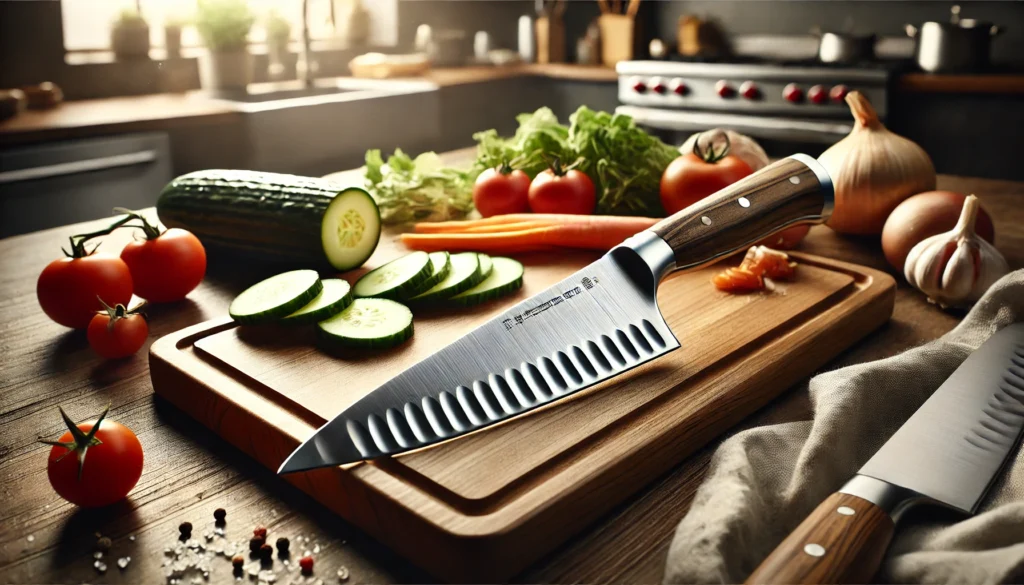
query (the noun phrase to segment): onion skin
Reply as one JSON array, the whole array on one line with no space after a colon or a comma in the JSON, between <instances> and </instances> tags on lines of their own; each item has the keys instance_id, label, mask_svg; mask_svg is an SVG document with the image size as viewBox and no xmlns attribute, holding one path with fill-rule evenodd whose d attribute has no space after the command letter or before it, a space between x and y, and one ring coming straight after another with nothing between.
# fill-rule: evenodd
<instances>
[{"instance_id":1,"label":"onion skin","mask_svg":"<svg viewBox=\"0 0 1024 585\"><path fill-rule=\"evenodd\" d=\"M916 244L934 235L951 231L956 226L965 202L966 195L950 191L930 191L911 196L899 204L889 216L882 231L881 239L883 251L888 262L901 273L904 269L907 255ZM991 218L983 208L979 208L975 225L976 234L990 243L994 243L994 228Z\"/></svg>"},{"instance_id":2,"label":"onion skin","mask_svg":"<svg viewBox=\"0 0 1024 585\"><path fill-rule=\"evenodd\" d=\"M835 209L827 224L838 232L853 234L880 234L888 216L900 202L914 194L936 189L936 175L933 163L925 151L915 143L891 132L878 120L877 113L863 95L855 91L847 95L846 100L856 121L854 128L849 135L825 151L818 159L831 175L835 189Z\"/></svg>"}]
</instances>

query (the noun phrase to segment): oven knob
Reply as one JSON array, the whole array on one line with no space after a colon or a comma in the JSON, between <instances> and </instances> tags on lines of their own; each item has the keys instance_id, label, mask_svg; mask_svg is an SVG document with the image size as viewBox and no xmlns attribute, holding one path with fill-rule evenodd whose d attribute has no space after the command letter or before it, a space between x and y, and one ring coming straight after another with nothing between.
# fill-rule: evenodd
<instances>
[{"instance_id":1,"label":"oven knob","mask_svg":"<svg viewBox=\"0 0 1024 585\"><path fill-rule=\"evenodd\" d=\"M841 84L833 87L829 93L830 98L834 101L840 102L843 101L850 90L846 85Z\"/></svg>"},{"instance_id":2,"label":"oven knob","mask_svg":"<svg viewBox=\"0 0 1024 585\"><path fill-rule=\"evenodd\" d=\"M783 98L793 103L798 103L803 101L804 97L804 92L799 86L794 83L789 83L783 90Z\"/></svg>"},{"instance_id":3,"label":"oven knob","mask_svg":"<svg viewBox=\"0 0 1024 585\"><path fill-rule=\"evenodd\" d=\"M822 85L814 85L809 89L807 94L810 101L816 104L823 104L827 103L829 98L828 93Z\"/></svg>"},{"instance_id":4,"label":"oven knob","mask_svg":"<svg viewBox=\"0 0 1024 585\"><path fill-rule=\"evenodd\" d=\"M681 79L677 79L672 82L672 91L676 94L680 96L686 95L689 91L688 87Z\"/></svg>"},{"instance_id":5,"label":"oven knob","mask_svg":"<svg viewBox=\"0 0 1024 585\"><path fill-rule=\"evenodd\" d=\"M651 83L651 89L655 92L659 94L665 94L667 90L667 86L666 86L661 78L657 78L650 79Z\"/></svg>"},{"instance_id":6,"label":"oven knob","mask_svg":"<svg viewBox=\"0 0 1024 585\"><path fill-rule=\"evenodd\" d=\"M647 89L647 85L643 81L639 79L635 79L632 84L632 88L635 92L640 93L644 93Z\"/></svg>"},{"instance_id":7,"label":"oven knob","mask_svg":"<svg viewBox=\"0 0 1024 585\"><path fill-rule=\"evenodd\" d=\"M718 95L723 98L731 98L735 96L736 92L735 88L726 81L724 80L719 80L715 85L715 89Z\"/></svg>"},{"instance_id":8,"label":"oven knob","mask_svg":"<svg viewBox=\"0 0 1024 585\"><path fill-rule=\"evenodd\" d=\"M760 88L752 81L746 81L740 85L739 91L742 96L747 99L754 100L759 99L761 96Z\"/></svg>"}]
</instances>

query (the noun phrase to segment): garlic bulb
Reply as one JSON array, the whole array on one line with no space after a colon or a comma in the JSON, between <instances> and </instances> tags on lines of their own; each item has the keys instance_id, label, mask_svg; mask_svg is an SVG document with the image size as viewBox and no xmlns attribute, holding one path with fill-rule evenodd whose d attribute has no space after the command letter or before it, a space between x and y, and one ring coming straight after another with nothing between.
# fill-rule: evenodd
<instances>
[{"instance_id":1,"label":"garlic bulb","mask_svg":"<svg viewBox=\"0 0 1024 585\"><path fill-rule=\"evenodd\" d=\"M835 210L827 224L838 232L857 234L880 234L888 216L902 200L917 193L934 190L936 185L936 173L930 157L915 143L891 132L880 122L874 109L862 94L853 90L845 97L855 119L855 125L850 134L824 152L818 159L831 175L835 189Z\"/></svg>"},{"instance_id":2,"label":"garlic bulb","mask_svg":"<svg viewBox=\"0 0 1024 585\"><path fill-rule=\"evenodd\" d=\"M958 223L952 231L932 236L916 244L907 256L904 272L909 283L926 294L930 300L944 306L962 307L975 303L994 282L1009 272L1009 267L1004 257L990 244L975 233L975 221L979 206L978 200L973 194L966 198Z\"/></svg>"},{"instance_id":3,"label":"garlic bulb","mask_svg":"<svg viewBox=\"0 0 1024 585\"><path fill-rule=\"evenodd\" d=\"M761 146L752 138L732 130L717 128L704 132L699 132L692 135L680 146L679 151L683 154L693 153L698 137L703 135L702 144L716 143L723 142L729 145L729 153L734 155L744 161L753 171L757 171L769 164L769 158Z\"/></svg>"}]
</instances>

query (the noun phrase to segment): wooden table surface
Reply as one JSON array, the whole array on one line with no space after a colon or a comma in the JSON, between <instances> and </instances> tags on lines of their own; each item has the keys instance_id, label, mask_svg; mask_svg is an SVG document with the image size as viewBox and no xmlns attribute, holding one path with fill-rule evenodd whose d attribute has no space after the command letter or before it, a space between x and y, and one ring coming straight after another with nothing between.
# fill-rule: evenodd
<instances>
[{"instance_id":1,"label":"wooden table surface","mask_svg":"<svg viewBox=\"0 0 1024 585\"><path fill-rule=\"evenodd\" d=\"M164 548L175 544L180 522L191 521L197 536L213 528L212 510L221 506L227 510L227 539L246 540L254 524L268 526L272 539L284 535L310 549L319 544L315 573L327 583L339 582L335 572L344 565L355 582L425 582L432 578L364 535L152 394L146 350L122 361L103 362L92 354L82 333L69 331L49 321L38 307L34 291L37 275L48 262L61 255L60 248L70 235L97 229L106 219L0 240L0 484L0 583L164 583ZM690 458L517 577L521 582L659 582L666 552L676 524L685 513L706 469L716 442ZM56 438L63 430L56 407L61 404L75 421L96 417L109 402L112 418L134 429L145 449L144 475L127 500L105 510L79 510L59 498L49 487L45 472L48 447L36 443L37 436ZM829 368L885 357L939 336L956 324L959 316L938 310L901 281L891 322L835 360ZM178 329L225 313L231 297L268 271L212 255L206 280L185 301L150 308L150 341ZM977 194L996 222L997 245L1015 269L1024 265L1024 183L942 176L939 187ZM825 227L815 227L802 245L806 251L885 269L877 239L841 237ZM798 386L748 420L741 427L810 417L806 388ZM97 532L114 540L104 575L92 567ZM218 556L212 566L210 583L234 583L229 562ZM125 232L108 238L100 250L116 253L131 236ZM123 571L116 566L115 559L130 556L132 560ZM682 343L697 343L681 332ZM296 572L277 580L287 584Z\"/></svg>"}]
</instances>

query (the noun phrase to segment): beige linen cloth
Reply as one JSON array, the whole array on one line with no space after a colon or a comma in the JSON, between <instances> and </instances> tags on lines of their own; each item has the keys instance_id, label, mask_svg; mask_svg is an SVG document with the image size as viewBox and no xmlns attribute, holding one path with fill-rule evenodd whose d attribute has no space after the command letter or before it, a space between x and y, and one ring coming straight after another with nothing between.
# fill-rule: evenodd
<instances>
[{"instance_id":1,"label":"beige linen cloth","mask_svg":"<svg viewBox=\"0 0 1024 585\"><path fill-rule=\"evenodd\" d=\"M808 384L814 411L813 420L754 428L730 437L714 454L706 480L696 494L691 509L678 526L668 555L665 583L741 583L776 546L825 498L840 488L860 468L962 362L995 331L1011 323L1024 320L1024 270L1016 270L997 282L956 328L939 339L890 358L843 368L816 376ZM907 583L985 583L1024 582L1024 458L1016 452L1010 465L989 492L976 516L966 517L949 512L922 514L920 509L902 518L876 581Z\"/></svg>"}]
</instances>

